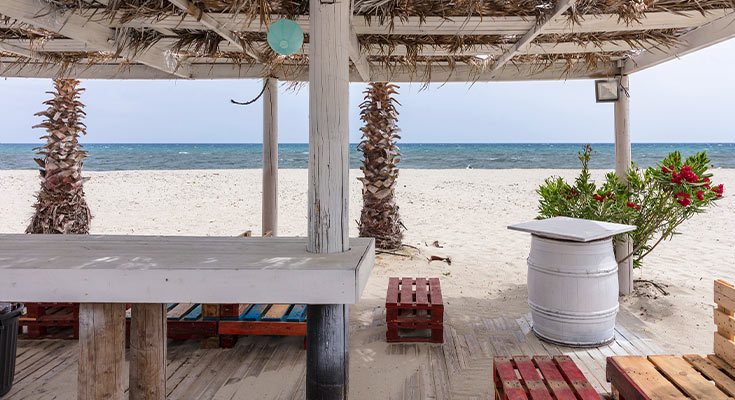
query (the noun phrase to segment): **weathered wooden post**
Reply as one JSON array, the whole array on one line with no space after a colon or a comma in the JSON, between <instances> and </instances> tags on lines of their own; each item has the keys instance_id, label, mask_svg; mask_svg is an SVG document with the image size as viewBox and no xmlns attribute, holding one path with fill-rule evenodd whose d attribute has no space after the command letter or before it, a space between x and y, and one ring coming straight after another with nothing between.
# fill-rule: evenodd
<instances>
[{"instance_id":1,"label":"weathered wooden post","mask_svg":"<svg viewBox=\"0 0 735 400\"><path fill-rule=\"evenodd\" d=\"M79 311L79 343L78 400L95 400L99 399L122 400L124 396L125 326L125 304L97 303L81 303Z\"/></svg>"},{"instance_id":2,"label":"weathered wooden post","mask_svg":"<svg viewBox=\"0 0 735 400\"><path fill-rule=\"evenodd\" d=\"M132 304L131 311L130 346L129 396L130 400L166 400L166 361L167 339L166 304L153 304Z\"/></svg>"},{"instance_id":3,"label":"weathered wooden post","mask_svg":"<svg viewBox=\"0 0 735 400\"><path fill-rule=\"evenodd\" d=\"M348 224L348 144L349 59L350 2L346 0L310 0L309 115L308 228L308 251L319 253L331 253L347 251L349 247ZM346 399L348 395L348 305L309 305L307 324L307 352L306 399Z\"/></svg>"},{"instance_id":4,"label":"weathered wooden post","mask_svg":"<svg viewBox=\"0 0 735 400\"><path fill-rule=\"evenodd\" d=\"M625 182L626 175L631 165L630 115L629 114L629 95L628 91L629 83L629 77L623 74L620 79L620 85L626 90L621 90L619 100L615 102L614 108L615 124L615 166L616 174ZM633 292L633 258L631 257L618 264L619 291L621 295L627 295ZM632 241L628 235L626 238L616 244L615 252L618 259L622 258L629 254L632 250Z\"/></svg>"},{"instance_id":5,"label":"weathered wooden post","mask_svg":"<svg viewBox=\"0 0 735 400\"><path fill-rule=\"evenodd\" d=\"M262 196L262 234L266 235L269 231L272 236L277 236L278 212L278 105L277 78L265 78L264 81L265 88L263 98L263 157L262 176L263 180L262 187L263 191Z\"/></svg>"}]
</instances>

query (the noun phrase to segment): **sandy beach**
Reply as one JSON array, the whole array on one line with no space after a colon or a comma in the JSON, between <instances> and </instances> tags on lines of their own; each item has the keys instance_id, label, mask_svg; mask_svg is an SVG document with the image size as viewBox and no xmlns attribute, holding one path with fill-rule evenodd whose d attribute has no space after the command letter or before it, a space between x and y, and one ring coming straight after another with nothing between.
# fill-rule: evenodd
<instances>
[{"instance_id":1,"label":"sandy beach","mask_svg":"<svg viewBox=\"0 0 735 400\"><path fill-rule=\"evenodd\" d=\"M441 278L449 324L459 331L477 318L526 313L526 263L530 242L529 235L506 230L507 225L533 219L536 215L537 197L533 190L549 175L560 175L572 180L578 171L574 170L403 170L400 174L397 197L406 228L405 243L418 247L410 257L380 255L360 304L351 308L351 324L357 324L384 302L387 278L391 276L437 276ZM260 170L198 170L179 171L87 172L86 194L93 215L92 234L237 235L249 230L260 235ZM621 300L621 306L642 321L641 326L665 350L677 354L697 353L706 354L712 351L712 280L719 277L735 282L735 223L735 199L729 192L735 185L735 169L716 169L714 180L725 184L726 198L706 214L696 216L681 227L681 235L661 245L644 262L644 268L634 276L655 281L665 286L671 295L664 296L645 284L632 296ZM39 185L36 171L0 171L0 233L23 233L31 214L35 191ZM302 236L306 235L306 169L280 171L280 236ZM365 359L385 357L384 353L376 352L352 357L351 390L357 394L390 392L398 379L390 375L395 365L377 368ZM353 170L350 191L350 214L353 221L358 218L361 205L358 171ZM449 256L452 263L426 261L429 255ZM600 178L605 171L594 171L594 177ZM352 224L352 234L357 235L357 226ZM430 246L436 240L443 248Z\"/></svg>"}]
</instances>

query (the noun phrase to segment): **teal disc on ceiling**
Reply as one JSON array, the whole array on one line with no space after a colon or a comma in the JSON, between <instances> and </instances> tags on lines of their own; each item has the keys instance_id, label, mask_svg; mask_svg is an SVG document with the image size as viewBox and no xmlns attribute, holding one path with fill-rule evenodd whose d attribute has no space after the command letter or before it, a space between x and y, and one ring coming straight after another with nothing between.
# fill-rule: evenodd
<instances>
[{"instance_id":1,"label":"teal disc on ceiling","mask_svg":"<svg viewBox=\"0 0 735 400\"><path fill-rule=\"evenodd\" d=\"M304 39L304 34L300 26L295 21L286 19L280 19L271 24L267 34L267 40L270 47L277 53L283 55L290 55L296 53L302 47Z\"/></svg>"}]
</instances>

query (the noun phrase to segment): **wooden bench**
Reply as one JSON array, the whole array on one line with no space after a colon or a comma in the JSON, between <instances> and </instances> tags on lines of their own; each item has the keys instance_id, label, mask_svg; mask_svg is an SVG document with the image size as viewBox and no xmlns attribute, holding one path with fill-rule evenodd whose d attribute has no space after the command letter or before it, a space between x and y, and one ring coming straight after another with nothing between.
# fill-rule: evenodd
<instances>
[{"instance_id":1,"label":"wooden bench","mask_svg":"<svg viewBox=\"0 0 735 400\"><path fill-rule=\"evenodd\" d=\"M323 357L336 361L332 364L346 372L347 342L337 343L331 339L348 331L348 316L343 314L338 327L334 325L328 314L336 310L346 311L346 305L356 303L361 296L374 263L374 240L369 238L351 238L348 251L333 254L307 252L307 238L176 237L82 235L38 235L2 234L0 241L0 302L53 302L80 303L79 320L79 338L78 399L123 399L125 383L129 381L130 397L164 399L166 392L166 345L168 304L314 304L310 311L310 323L307 359ZM126 304L131 304L129 380L124 377ZM331 377L319 375L311 383L329 389Z\"/></svg>"},{"instance_id":2,"label":"wooden bench","mask_svg":"<svg viewBox=\"0 0 735 400\"><path fill-rule=\"evenodd\" d=\"M735 307L735 287L725 281L717 280L714 284L714 300L718 307L714 311L714 319L717 329L714 335L714 354L703 357L696 355L687 355L680 357L669 355L651 355L646 358L638 356L617 356L608 358L606 371L607 379L611 384L613 394L616 399L630 400L647 399L728 399L735 396L735 321L733 311Z\"/></svg>"},{"instance_id":3,"label":"wooden bench","mask_svg":"<svg viewBox=\"0 0 735 400\"><path fill-rule=\"evenodd\" d=\"M439 278L403 278L391 277L389 281L386 298L386 321L387 325L386 340L390 342L420 342L443 343L443 314L444 310ZM422 333L428 330L428 335Z\"/></svg>"},{"instance_id":4,"label":"wooden bench","mask_svg":"<svg viewBox=\"0 0 735 400\"><path fill-rule=\"evenodd\" d=\"M600 400L601 398L576 365L568 356L533 356L519 356L511 357L499 356L494 358L493 365L493 379L495 387L495 400L553 400Z\"/></svg>"}]
</instances>

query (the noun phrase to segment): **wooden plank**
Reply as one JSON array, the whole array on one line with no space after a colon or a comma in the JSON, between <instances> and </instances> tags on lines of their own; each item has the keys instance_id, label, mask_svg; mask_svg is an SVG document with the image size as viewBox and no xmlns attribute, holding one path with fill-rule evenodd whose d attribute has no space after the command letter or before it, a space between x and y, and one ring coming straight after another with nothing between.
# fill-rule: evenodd
<instances>
[{"instance_id":1,"label":"wooden plank","mask_svg":"<svg viewBox=\"0 0 735 400\"><path fill-rule=\"evenodd\" d=\"M403 277L401 283L399 302L400 305L413 304L413 278Z\"/></svg>"},{"instance_id":2,"label":"wooden plank","mask_svg":"<svg viewBox=\"0 0 735 400\"><path fill-rule=\"evenodd\" d=\"M513 360L525 387L532 400L553 400L544 382L539 375L534 364L532 362L531 358L527 356L515 356Z\"/></svg>"},{"instance_id":3,"label":"wooden plank","mask_svg":"<svg viewBox=\"0 0 735 400\"><path fill-rule=\"evenodd\" d=\"M684 355L683 358L703 375L715 383L718 388L730 396L735 397L735 382L731 377L720 371L718 367L711 362L698 355Z\"/></svg>"},{"instance_id":4,"label":"wooden plank","mask_svg":"<svg viewBox=\"0 0 735 400\"><path fill-rule=\"evenodd\" d=\"M430 292L430 300L432 305L443 305L442 293L441 292L440 282L438 278L429 278Z\"/></svg>"},{"instance_id":5,"label":"wooden plank","mask_svg":"<svg viewBox=\"0 0 735 400\"><path fill-rule=\"evenodd\" d=\"M261 217L262 235L278 236L278 80L274 78L264 78L263 105L263 151L262 178L262 213Z\"/></svg>"},{"instance_id":6,"label":"wooden plank","mask_svg":"<svg viewBox=\"0 0 735 400\"><path fill-rule=\"evenodd\" d=\"M716 280L714 283L714 302L719 306L731 312L735 311L735 286L725 281L721 280Z\"/></svg>"},{"instance_id":7,"label":"wooden plank","mask_svg":"<svg viewBox=\"0 0 735 400\"><path fill-rule=\"evenodd\" d=\"M197 320L201 317L202 313L202 306L198 303L194 308L187 313L186 313L182 319L182 320L187 321L193 321Z\"/></svg>"},{"instance_id":8,"label":"wooden plank","mask_svg":"<svg viewBox=\"0 0 735 400\"><path fill-rule=\"evenodd\" d=\"M561 355L563 356L554 356L553 360L569 385L570 385L577 395L582 400L600 400L600 397L586 378L572 360L567 356Z\"/></svg>"},{"instance_id":9,"label":"wooden plank","mask_svg":"<svg viewBox=\"0 0 735 400\"><path fill-rule=\"evenodd\" d=\"M254 304L248 311L241 319L245 321L257 321L261 319L263 314L268 306L268 304Z\"/></svg>"},{"instance_id":10,"label":"wooden plank","mask_svg":"<svg viewBox=\"0 0 735 400\"><path fill-rule=\"evenodd\" d=\"M180 237L94 235L41 235L1 234L0 239L0 270L7 279L0 280L0 289L5 301L37 302L42 301L132 303L260 303L325 304L336 303L355 304L367 280L374 261L374 240L370 238L353 238L346 245L348 251L331 254L313 254L306 252L306 238Z\"/></svg>"},{"instance_id":11,"label":"wooden plank","mask_svg":"<svg viewBox=\"0 0 735 400\"><path fill-rule=\"evenodd\" d=\"M218 333L222 335L262 335L285 336L306 336L306 322L287 322L273 321L275 322L261 321L256 322L248 321L234 321L224 320L219 322Z\"/></svg>"},{"instance_id":12,"label":"wooden plank","mask_svg":"<svg viewBox=\"0 0 735 400\"><path fill-rule=\"evenodd\" d=\"M179 303L167 312L167 320L179 320L191 310L196 306L192 303Z\"/></svg>"},{"instance_id":13,"label":"wooden plank","mask_svg":"<svg viewBox=\"0 0 735 400\"><path fill-rule=\"evenodd\" d=\"M512 400L526 400L528 398L522 385L516 374L510 357L504 357L495 357L493 365L496 389L502 387L504 396L503 399Z\"/></svg>"},{"instance_id":14,"label":"wooden plank","mask_svg":"<svg viewBox=\"0 0 735 400\"><path fill-rule=\"evenodd\" d=\"M729 376L733 379L735 379L735 367L730 365L719 357L713 354L707 355L708 361L710 361L715 365L722 370Z\"/></svg>"},{"instance_id":15,"label":"wooden plank","mask_svg":"<svg viewBox=\"0 0 735 400\"><path fill-rule=\"evenodd\" d=\"M714 309L714 321L719 333L732 339L735 335L735 318L719 309Z\"/></svg>"},{"instance_id":16,"label":"wooden plank","mask_svg":"<svg viewBox=\"0 0 735 400\"><path fill-rule=\"evenodd\" d=\"M132 304L131 308L132 312L131 316L130 339L129 394L130 400L166 400L166 385L167 327L166 308L164 304Z\"/></svg>"},{"instance_id":17,"label":"wooden plank","mask_svg":"<svg viewBox=\"0 0 735 400\"><path fill-rule=\"evenodd\" d=\"M557 400L577 400L577 398L558 369L556 365L549 356L533 356L533 361L540 371L547 383L550 389Z\"/></svg>"},{"instance_id":18,"label":"wooden plank","mask_svg":"<svg viewBox=\"0 0 735 400\"><path fill-rule=\"evenodd\" d=\"M719 333L715 332L714 335L714 354L723 360L731 366L735 366L735 343L720 335Z\"/></svg>"},{"instance_id":19,"label":"wooden plank","mask_svg":"<svg viewBox=\"0 0 735 400\"><path fill-rule=\"evenodd\" d=\"M647 359L639 356L616 356L608 358L607 373L608 380L621 394L625 399L647 398L651 400L678 399L687 399L687 397L668 380L662 375L658 371Z\"/></svg>"},{"instance_id":20,"label":"wooden plank","mask_svg":"<svg viewBox=\"0 0 735 400\"><path fill-rule=\"evenodd\" d=\"M81 400L94 400L101 399L124 400L125 331L125 304L117 304L83 303L80 307L80 317L79 340L80 352L78 373L77 398Z\"/></svg>"},{"instance_id":21,"label":"wooden plank","mask_svg":"<svg viewBox=\"0 0 735 400\"><path fill-rule=\"evenodd\" d=\"M728 397L713 385L693 368L688 362L676 356L666 355L657 355L653 356L648 356L648 360L654 364L663 374L681 390L686 394L694 398L709 399L727 399Z\"/></svg>"},{"instance_id":22,"label":"wooden plank","mask_svg":"<svg viewBox=\"0 0 735 400\"><path fill-rule=\"evenodd\" d=\"M427 282L426 278L416 278L416 301L417 305L428 305Z\"/></svg>"},{"instance_id":23,"label":"wooden plank","mask_svg":"<svg viewBox=\"0 0 735 400\"><path fill-rule=\"evenodd\" d=\"M219 317L219 308L220 308L219 304L202 304L202 317L205 318L215 318Z\"/></svg>"},{"instance_id":24,"label":"wooden plank","mask_svg":"<svg viewBox=\"0 0 735 400\"><path fill-rule=\"evenodd\" d=\"M306 312L307 308L306 305L295 305L291 310L286 319L287 322L302 322L306 320Z\"/></svg>"},{"instance_id":25,"label":"wooden plank","mask_svg":"<svg viewBox=\"0 0 735 400\"><path fill-rule=\"evenodd\" d=\"M386 297L386 304L389 305L398 304L399 279L396 277L389 278L389 282Z\"/></svg>"},{"instance_id":26,"label":"wooden plank","mask_svg":"<svg viewBox=\"0 0 735 400\"><path fill-rule=\"evenodd\" d=\"M273 304L263 316L261 320L270 321L275 321L284 320L291 306L290 304Z\"/></svg>"}]
</instances>

